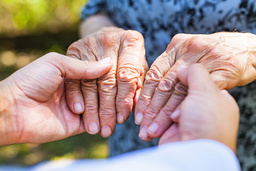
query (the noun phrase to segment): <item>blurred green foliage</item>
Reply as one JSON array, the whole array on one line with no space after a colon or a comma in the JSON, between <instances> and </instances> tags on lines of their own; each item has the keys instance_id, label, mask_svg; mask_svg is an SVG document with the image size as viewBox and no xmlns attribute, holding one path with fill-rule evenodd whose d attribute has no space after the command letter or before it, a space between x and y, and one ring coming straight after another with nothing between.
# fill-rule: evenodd
<instances>
[{"instance_id":1,"label":"blurred green foliage","mask_svg":"<svg viewBox=\"0 0 256 171\"><path fill-rule=\"evenodd\" d=\"M102 139L99 135L93 136L89 135L85 133L85 134L78 135L59 141L42 144L26 144L12 145L0 147L0 164L9 165L32 165L42 161L50 160L67 159L72 159L95 158L106 158L108 153L108 148L105 140Z\"/></svg>"},{"instance_id":2,"label":"blurred green foliage","mask_svg":"<svg viewBox=\"0 0 256 171\"><path fill-rule=\"evenodd\" d=\"M50 51L58 52L64 54L65 54L67 48L70 44L78 39L78 23L79 25L81 7L86 3L86 0L1 0L0 3L0 80L4 79L18 69ZM41 144L19 144L0 147L0 165L31 165L46 160L54 160L64 158L105 158L108 154L108 147L105 139L104 139L98 135L94 136L84 133L60 141Z\"/></svg>"},{"instance_id":3,"label":"blurred green foliage","mask_svg":"<svg viewBox=\"0 0 256 171\"><path fill-rule=\"evenodd\" d=\"M81 7L86 3L86 0L0 0L0 34L3 34L11 36L15 36L25 34L38 33L42 32L47 31L54 33L56 33L64 29L73 29L76 24L78 23L79 19L79 15Z\"/></svg>"}]
</instances>

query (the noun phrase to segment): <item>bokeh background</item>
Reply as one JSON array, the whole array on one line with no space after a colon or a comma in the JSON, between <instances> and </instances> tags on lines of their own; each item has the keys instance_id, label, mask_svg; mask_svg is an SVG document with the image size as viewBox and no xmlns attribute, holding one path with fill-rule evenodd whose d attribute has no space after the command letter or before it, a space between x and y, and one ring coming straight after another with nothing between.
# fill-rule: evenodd
<instances>
[{"instance_id":1,"label":"bokeh background","mask_svg":"<svg viewBox=\"0 0 256 171\"><path fill-rule=\"evenodd\" d=\"M2 80L20 68L48 52L57 52L63 54L65 54L67 48L70 44L78 39L78 27L80 20L79 16L82 6L86 4L86 0L1 0L0 3L0 80ZM22 144L0 147L0 165L32 165L45 160L54 160L66 158L105 158L108 154L107 141L99 136L100 135L92 136L85 133L60 141L42 144Z\"/></svg>"}]
</instances>

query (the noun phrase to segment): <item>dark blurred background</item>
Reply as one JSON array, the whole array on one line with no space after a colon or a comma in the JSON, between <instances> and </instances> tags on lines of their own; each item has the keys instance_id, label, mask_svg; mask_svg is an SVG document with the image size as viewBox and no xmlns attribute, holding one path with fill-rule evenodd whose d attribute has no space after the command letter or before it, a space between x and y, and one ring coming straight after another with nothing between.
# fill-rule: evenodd
<instances>
[{"instance_id":1,"label":"dark blurred background","mask_svg":"<svg viewBox=\"0 0 256 171\"><path fill-rule=\"evenodd\" d=\"M78 39L78 27L80 19L79 17L82 6L86 4L86 0L1 0L0 3L0 80L2 80L11 74L15 71L48 52L57 52L63 54L65 54L67 48L70 44ZM54 160L66 158L105 158L108 154L108 150L106 140L97 135L95 136L91 136L85 133L60 141L43 144L22 144L0 147L0 165L32 165L45 160Z\"/></svg>"}]
</instances>

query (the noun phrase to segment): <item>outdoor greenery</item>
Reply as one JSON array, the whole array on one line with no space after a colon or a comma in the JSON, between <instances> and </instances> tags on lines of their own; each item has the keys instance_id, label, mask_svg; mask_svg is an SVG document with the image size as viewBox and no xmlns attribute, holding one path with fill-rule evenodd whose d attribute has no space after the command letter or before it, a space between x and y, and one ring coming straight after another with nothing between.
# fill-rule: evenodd
<instances>
[{"instance_id":1,"label":"outdoor greenery","mask_svg":"<svg viewBox=\"0 0 256 171\"><path fill-rule=\"evenodd\" d=\"M81 8L86 2L86 0L1 0L0 3L0 80L2 80L18 69L48 52L53 51L65 54L67 48L70 44L78 39L78 33L79 15ZM107 141L99 136L100 135L92 136L85 133L64 140L42 144L23 144L0 147L0 165L31 165L46 160L56 160L62 158L105 158L108 154Z\"/></svg>"},{"instance_id":2,"label":"outdoor greenery","mask_svg":"<svg viewBox=\"0 0 256 171\"><path fill-rule=\"evenodd\" d=\"M49 31L53 33L56 33L64 29L74 29L74 26L78 24L79 18L79 13L81 8L84 3L85 5L85 0L1 0L0 5L0 34L6 34L10 36L14 36L24 34L38 33L42 33L46 31Z\"/></svg>"}]
</instances>

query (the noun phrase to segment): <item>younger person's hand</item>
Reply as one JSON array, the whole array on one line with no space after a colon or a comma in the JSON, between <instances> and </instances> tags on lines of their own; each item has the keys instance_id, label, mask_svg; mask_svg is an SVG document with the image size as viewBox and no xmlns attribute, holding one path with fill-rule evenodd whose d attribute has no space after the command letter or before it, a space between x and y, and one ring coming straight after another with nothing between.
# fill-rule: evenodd
<instances>
[{"instance_id":1,"label":"younger person's hand","mask_svg":"<svg viewBox=\"0 0 256 171\"><path fill-rule=\"evenodd\" d=\"M234 151L236 147L236 137L238 129L239 121L239 110L238 106L232 96L225 90L220 90L212 80L208 72L202 65L198 64L193 64L188 68L182 69L178 71L178 77L182 84L188 86L188 93L184 100L171 116L171 119L175 122L162 136L159 143L161 144L169 142L181 141L185 141L195 139L211 139L216 140L227 145ZM149 135L152 130L153 132L156 125L153 125L148 129ZM157 119L155 123L161 124L161 119Z\"/></svg>"},{"instance_id":2,"label":"younger person's hand","mask_svg":"<svg viewBox=\"0 0 256 171\"><path fill-rule=\"evenodd\" d=\"M103 75L111 69L112 63L110 57L99 62L94 62L82 61L55 53L49 53L17 71L6 79L0 82L0 88L1 92L0 97L0 134L2 138L0 140L0 145L3 145L19 143L41 143L58 140L74 135L85 132L83 121L80 116L73 113L68 107L65 87L64 82L64 78L75 79L95 79Z\"/></svg>"}]
</instances>

